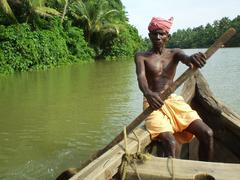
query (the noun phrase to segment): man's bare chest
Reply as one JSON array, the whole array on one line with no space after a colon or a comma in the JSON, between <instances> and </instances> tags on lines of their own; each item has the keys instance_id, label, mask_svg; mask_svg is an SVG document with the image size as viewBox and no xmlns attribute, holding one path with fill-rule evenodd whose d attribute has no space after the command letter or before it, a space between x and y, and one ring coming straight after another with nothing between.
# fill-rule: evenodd
<instances>
[{"instance_id":1,"label":"man's bare chest","mask_svg":"<svg viewBox=\"0 0 240 180\"><path fill-rule=\"evenodd\" d=\"M145 60L145 65L146 69L149 73L156 74L157 74L169 71L170 70L171 72L171 69L175 69L174 63L173 63L172 59L171 59L164 57L159 57L155 58L152 58Z\"/></svg>"}]
</instances>

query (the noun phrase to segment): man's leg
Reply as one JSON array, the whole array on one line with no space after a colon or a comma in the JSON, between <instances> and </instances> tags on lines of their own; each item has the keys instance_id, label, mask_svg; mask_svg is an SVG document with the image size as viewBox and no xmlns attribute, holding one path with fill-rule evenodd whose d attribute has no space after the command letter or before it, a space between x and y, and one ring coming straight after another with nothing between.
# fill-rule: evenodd
<instances>
[{"instance_id":1,"label":"man's leg","mask_svg":"<svg viewBox=\"0 0 240 180\"><path fill-rule=\"evenodd\" d=\"M201 120L199 119L197 119L190 124L186 130L187 131L195 135L199 141L199 160L204 161L211 161L213 157L213 132L211 128Z\"/></svg>"},{"instance_id":2,"label":"man's leg","mask_svg":"<svg viewBox=\"0 0 240 180\"><path fill-rule=\"evenodd\" d=\"M162 142L164 147L165 157L175 157L176 146L176 142L175 138L172 133L173 132L164 132L159 134L159 138Z\"/></svg>"}]
</instances>

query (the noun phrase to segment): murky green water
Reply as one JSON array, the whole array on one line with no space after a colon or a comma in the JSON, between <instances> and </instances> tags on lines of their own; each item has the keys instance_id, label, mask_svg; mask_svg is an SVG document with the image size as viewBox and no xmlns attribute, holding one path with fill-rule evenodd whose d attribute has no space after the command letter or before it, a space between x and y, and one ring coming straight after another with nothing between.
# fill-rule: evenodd
<instances>
[{"instance_id":1,"label":"murky green water","mask_svg":"<svg viewBox=\"0 0 240 180\"><path fill-rule=\"evenodd\" d=\"M99 62L91 64L81 65L76 65L44 71L21 73L5 77L0 77L0 179L53 179L61 172L67 168L72 167L78 167L80 163L88 158L91 153L101 148L111 140L127 124L137 116L142 111L142 97L137 85L135 71L135 66L132 59L127 61L113 62ZM240 85L239 79L240 75L240 48L232 48L230 49L222 49L214 55L204 69L202 70L210 85L210 87L218 97L232 107L236 112L240 113L240 97L239 93ZM184 67L180 66L179 74L183 71ZM188 54L197 50L186 50Z\"/></svg>"}]
</instances>

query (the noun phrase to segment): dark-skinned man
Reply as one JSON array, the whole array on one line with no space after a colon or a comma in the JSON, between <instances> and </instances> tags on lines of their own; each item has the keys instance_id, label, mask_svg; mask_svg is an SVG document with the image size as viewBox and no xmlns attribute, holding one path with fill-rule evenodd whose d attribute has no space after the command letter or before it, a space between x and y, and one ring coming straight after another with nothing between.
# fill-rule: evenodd
<instances>
[{"instance_id":1,"label":"dark-skinned man","mask_svg":"<svg viewBox=\"0 0 240 180\"><path fill-rule=\"evenodd\" d=\"M200 118L196 111L192 110L190 106L184 102L183 98L175 94L170 95L168 99L163 102L158 96L172 84L176 71L177 66L180 62L190 67L196 66L200 68L204 66L206 62L206 56L202 53L197 53L190 56L186 55L181 49L167 49L165 46L170 36L169 32L173 21L173 17L168 20L157 17L153 17L148 27L149 33L149 37L152 43L152 47L149 51L135 54L136 71L139 87L144 96L144 108L151 106L154 110L145 120L145 126L150 133L153 140L161 140L164 146L165 152L165 156L170 157L175 157L176 145L176 141L182 144L191 141L194 136L195 135L199 141L199 160L208 161L212 159L213 151L213 132Z\"/></svg>"}]
</instances>

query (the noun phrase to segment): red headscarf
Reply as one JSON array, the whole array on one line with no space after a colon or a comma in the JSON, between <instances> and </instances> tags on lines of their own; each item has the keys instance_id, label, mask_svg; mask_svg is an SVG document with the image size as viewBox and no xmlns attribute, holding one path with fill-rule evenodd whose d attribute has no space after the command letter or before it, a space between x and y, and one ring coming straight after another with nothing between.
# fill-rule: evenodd
<instances>
[{"instance_id":1,"label":"red headscarf","mask_svg":"<svg viewBox=\"0 0 240 180\"><path fill-rule=\"evenodd\" d=\"M173 17L171 17L171 18L167 20L160 17L153 17L148 27L148 30L151 31L158 29L161 29L167 32L169 32L173 22Z\"/></svg>"}]
</instances>

